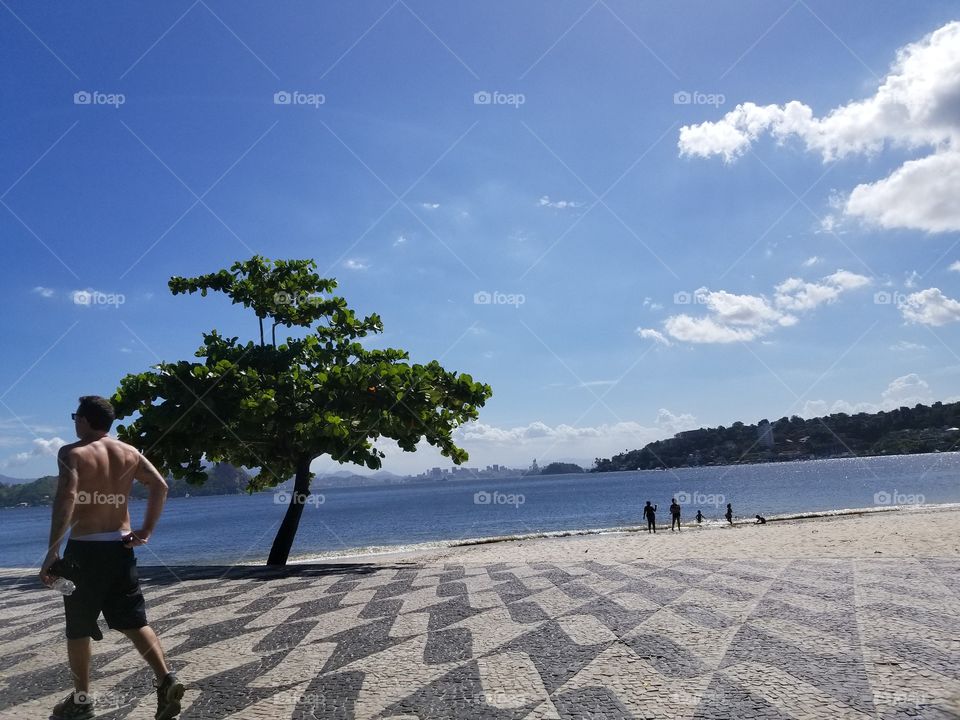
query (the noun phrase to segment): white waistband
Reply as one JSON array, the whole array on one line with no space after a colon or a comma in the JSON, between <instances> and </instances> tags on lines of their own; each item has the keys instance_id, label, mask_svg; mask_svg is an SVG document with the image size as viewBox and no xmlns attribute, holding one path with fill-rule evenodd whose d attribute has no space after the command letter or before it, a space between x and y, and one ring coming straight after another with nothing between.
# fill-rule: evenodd
<instances>
[{"instance_id":1,"label":"white waistband","mask_svg":"<svg viewBox=\"0 0 960 720\"><path fill-rule=\"evenodd\" d=\"M120 530L110 531L77 536L71 535L70 539L75 541L106 542L117 541L121 540L124 535L124 532Z\"/></svg>"}]
</instances>

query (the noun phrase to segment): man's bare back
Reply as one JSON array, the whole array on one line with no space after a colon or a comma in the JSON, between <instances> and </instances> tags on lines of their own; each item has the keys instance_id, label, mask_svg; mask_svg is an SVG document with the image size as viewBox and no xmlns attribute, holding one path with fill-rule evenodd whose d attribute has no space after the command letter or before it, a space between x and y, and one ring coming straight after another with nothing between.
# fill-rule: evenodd
<instances>
[{"instance_id":1,"label":"man's bare back","mask_svg":"<svg viewBox=\"0 0 960 720\"><path fill-rule=\"evenodd\" d=\"M153 465L132 446L108 436L89 441L79 441L63 448L63 461L75 470L77 478L77 501L74 507L72 532L75 536L114 531L130 532L131 528L128 506L128 500L134 480L140 480L147 485L161 477Z\"/></svg>"}]
</instances>

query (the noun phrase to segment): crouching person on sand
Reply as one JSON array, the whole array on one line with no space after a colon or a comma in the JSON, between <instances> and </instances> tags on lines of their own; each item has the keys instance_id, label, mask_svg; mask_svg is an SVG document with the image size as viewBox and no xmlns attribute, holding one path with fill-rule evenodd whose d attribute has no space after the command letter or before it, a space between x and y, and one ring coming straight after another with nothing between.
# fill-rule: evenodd
<instances>
[{"instance_id":1,"label":"crouching person on sand","mask_svg":"<svg viewBox=\"0 0 960 720\"><path fill-rule=\"evenodd\" d=\"M169 720L179 715L184 687L166 665L160 641L147 622L144 600L140 587L133 548L147 543L162 512L168 487L160 473L137 449L106 435L116 415L109 401L99 396L84 396L73 416L78 442L62 447L58 453L59 477L53 508L48 552L40 570L40 581L51 587L61 573L74 583L75 589L64 597L68 659L75 691L54 708L52 717L58 720L89 720L95 717L90 691L91 641L103 639L97 620L102 611L109 628L125 633L155 673L158 702L155 720ZM132 531L127 502L135 478L149 488L149 498L142 527ZM70 535L61 560L60 545L69 531Z\"/></svg>"}]
</instances>

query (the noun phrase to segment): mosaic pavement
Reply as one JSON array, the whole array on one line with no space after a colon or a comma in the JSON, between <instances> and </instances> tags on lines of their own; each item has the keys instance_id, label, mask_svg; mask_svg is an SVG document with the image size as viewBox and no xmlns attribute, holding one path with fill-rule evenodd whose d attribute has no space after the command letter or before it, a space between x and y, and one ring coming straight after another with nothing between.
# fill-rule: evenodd
<instances>
[{"instance_id":1,"label":"mosaic pavement","mask_svg":"<svg viewBox=\"0 0 960 720\"><path fill-rule=\"evenodd\" d=\"M309 565L282 570L209 568L141 569L151 622L162 638L171 664L188 686L182 717L188 720L374 718L528 719L569 718L772 718L951 718L960 692L960 559L879 560L679 560L605 564L589 561L566 565L539 563L484 565ZM0 719L48 718L50 708L69 690L59 596L5 570L0 575ZM110 631L95 647L94 691L98 694L98 718L152 719L155 705L150 673L123 636Z\"/></svg>"}]
</instances>

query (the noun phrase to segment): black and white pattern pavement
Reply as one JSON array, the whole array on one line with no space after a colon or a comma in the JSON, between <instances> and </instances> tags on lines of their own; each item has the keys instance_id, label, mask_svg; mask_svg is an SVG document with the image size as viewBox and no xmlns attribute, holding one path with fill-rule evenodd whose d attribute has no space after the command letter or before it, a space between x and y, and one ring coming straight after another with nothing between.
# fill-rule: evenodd
<instances>
[{"instance_id":1,"label":"black and white pattern pavement","mask_svg":"<svg viewBox=\"0 0 960 720\"><path fill-rule=\"evenodd\" d=\"M838 719L949 718L960 691L960 559L712 560L494 564L299 565L280 570L253 568L141 568L151 624L161 637L170 663L188 687L182 716L185 720L350 718L538 720L566 718L786 718ZM52 706L70 690L60 596L38 587L35 572L0 571L0 719L48 718ZM93 689L99 718L152 719L156 704L149 671L123 635L105 630L105 640L95 644Z\"/></svg>"}]
</instances>

